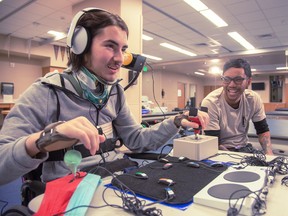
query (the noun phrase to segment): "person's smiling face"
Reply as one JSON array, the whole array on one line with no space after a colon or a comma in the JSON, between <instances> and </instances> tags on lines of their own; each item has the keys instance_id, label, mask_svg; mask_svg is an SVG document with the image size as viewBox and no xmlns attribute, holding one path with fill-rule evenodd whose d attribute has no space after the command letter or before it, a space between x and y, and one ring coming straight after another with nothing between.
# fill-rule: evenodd
<instances>
[{"instance_id":1,"label":"person's smiling face","mask_svg":"<svg viewBox=\"0 0 288 216\"><path fill-rule=\"evenodd\" d=\"M224 92L225 98L228 104L233 107L236 108L238 107L241 97L241 96L244 91L248 87L251 82L251 78L247 77L243 68L236 68L232 67L230 68L224 72L222 79Z\"/></svg>"},{"instance_id":2,"label":"person's smiling face","mask_svg":"<svg viewBox=\"0 0 288 216\"><path fill-rule=\"evenodd\" d=\"M105 80L109 82L113 82L117 79L117 75L123 62L124 58L124 53L128 47L127 42L127 33L120 28L116 26L109 26L102 29L102 31L93 38L90 52L86 56L86 64L85 66L95 74Z\"/></svg>"}]
</instances>

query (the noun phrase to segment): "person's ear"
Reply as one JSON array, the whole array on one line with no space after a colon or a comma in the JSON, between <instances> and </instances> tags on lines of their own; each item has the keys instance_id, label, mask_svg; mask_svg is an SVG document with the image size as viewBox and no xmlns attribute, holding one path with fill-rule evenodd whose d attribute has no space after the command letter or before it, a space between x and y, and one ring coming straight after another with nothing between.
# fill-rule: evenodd
<instances>
[{"instance_id":1,"label":"person's ear","mask_svg":"<svg viewBox=\"0 0 288 216\"><path fill-rule=\"evenodd\" d=\"M247 83L246 88L247 90L252 81L252 78L251 77L247 79Z\"/></svg>"}]
</instances>

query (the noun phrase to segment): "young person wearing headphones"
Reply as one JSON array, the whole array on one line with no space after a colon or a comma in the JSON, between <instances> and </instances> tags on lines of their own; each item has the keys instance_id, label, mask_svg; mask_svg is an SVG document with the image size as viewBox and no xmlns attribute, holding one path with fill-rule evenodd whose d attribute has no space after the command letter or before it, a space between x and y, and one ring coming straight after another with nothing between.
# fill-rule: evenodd
<instances>
[{"instance_id":1,"label":"young person wearing headphones","mask_svg":"<svg viewBox=\"0 0 288 216\"><path fill-rule=\"evenodd\" d=\"M118 83L117 76L123 61L125 52L128 47L128 29L124 21L118 16L102 9L88 8L81 11L73 18L67 38L67 45L69 53L68 69L62 74L53 71L46 75L30 86L18 100L6 118L0 133L0 176L1 174L0 184L4 184L18 178L35 169L43 162L42 181L46 182L69 174L71 171L63 161L63 157L66 149L72 146L81 152L83 159L78 168L82 168L94 166L104 161L112 161L124 156L113 148L105 150L106 154L96 154L100 147L100 143L105 144L107 140L119 139L130 150L134 152L143 152L149 150L156 150L177 134L180 126L187 127L198 127L197 123L189 122L186 115L179 115L168 119L150 128L144 128L135 121L126 102L123 88ZM204 129L209 120L209 115L199 110L197 115Z\"/></svg>"}]
</instances>

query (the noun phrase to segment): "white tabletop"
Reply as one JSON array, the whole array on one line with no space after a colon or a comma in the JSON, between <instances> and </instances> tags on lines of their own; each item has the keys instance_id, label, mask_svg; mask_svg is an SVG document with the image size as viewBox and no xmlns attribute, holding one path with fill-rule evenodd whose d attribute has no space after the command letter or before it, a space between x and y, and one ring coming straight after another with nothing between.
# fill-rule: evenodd
<instances>
[{"instance_id":1,"label":"white tabletop","mask_svg":"<svg viewBox=\"0 0 288 216\"><path fill-rule=\"evenodd\" d=\"M287 201L288 187L281 185L281 180L284 176L277 174L275 181L273 185L269 187L269 192L267 196L267 211L265 216L277 216L288 215L288 206ZM172 216L185 215L189 216L193 215L198 216L226 216L228 212L221 210L217 209L194 203L185 210L180 210L175 208L160 204L156 204L152 206L162 210L162 214ZM103 208L89 208L86 215L93 215L110 216L115 213L115 215L131 215L131 213L125 212L122 208L105 207ZM112 177L108 177L103 180L102 184L98 187L94 197L90 205L96 206L100 206L105 205L102 196L106 184L110 183ZM122 205L122 200L116 195L112 189L108 189L105 193L105 197L106 201L110 204ZM32 200L29 204L29 208L34 212L37 211L43 198L43 195L40 195ZM226 155L220 155L211 159L213 160L226 162L230 161L239 162L239 160L230 157ZM267 156L267 161L272 159L276 156ZM236 154L244 156L246 154L240 153ZM223 151L219 151L219 153L223 153ZM147 201L148 204L152 201ZM144 200L140 198L138 199Z\"/></svg>"}]
</instances>

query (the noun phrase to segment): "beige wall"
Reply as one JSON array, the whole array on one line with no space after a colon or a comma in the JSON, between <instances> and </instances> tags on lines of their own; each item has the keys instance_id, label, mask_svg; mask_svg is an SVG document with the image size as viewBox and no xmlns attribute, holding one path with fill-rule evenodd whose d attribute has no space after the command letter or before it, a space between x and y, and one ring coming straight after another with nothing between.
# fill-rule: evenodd
<instances>
[{"instance_id":1,"label":"beige wall","mask_svg":"<svg viewBox=\"0 0 288 216\"><path fill-rule=\"evenodd\" d=\"M19 56L23 57L27 61L35 59L39 60L40 59L39 63L42 67L49 66L62 67L66 67L67 61L67 55L65 49L64 50L63 55L63 59L61 53L60 46L46 45L40 45L39 43L35 42L31 43L31 46L28 46L27 40L20 39L18 38L1 35L0 36L0 52L7 56L9 62L11 56ZM54 52L56 48L57 52ZM65 46L65 44L62 45Z\"/></svg>"},{"instance_id":2,"label":"beige wall","mask_svg":"<svg viewBox=\"0 0 288 216\"><path fill-rule=\"evenodd\" d=\"M0 55L0 82L14 82L15 86L15 90L14 99L17 99L21 93L39 77L42 76L42 66L45 65L45 59L30 59L26 56L21 57L12 55L8 57L7 53ZM154 84L155 96L160 106L167 106L170 111L177 106L177 81L188 84L196 84L196 103L198 106L204 96L203 86L208 85L221 85L220 78L214 79L209 79L201 77L190 77L185 75L181 75L169 72L154 71ZM142 95L145 95L157 105L155 102L153 94L153 86L152 71L142 72L142 77L138 78L142 80ZM265 82L265 91L256 91L261 97L264 103L269 103L269 76L255 76L252 81L259 82ZM131 101L138 99L138 93L134 96L129 96L128 100ZM133 86L127 90L129 91L134 92L139 87ZM164 99L161 98L161 93L162 87L166 92ZM189 87L186 87L186 95L188 95ZM125 86L127 82L124 81L120 83ZM287 75L284 83L288 83ZM124 70L120 73L127 73ZM0 94L0 100L3 98ZM284 94L282 98L286 98Z\"/></svg>"},{"instance_id":3,"label":"beige wall","mask_svg":"<svg viewBox=\"0 0 288 216\"><path fill-rule=\"evenodd\" d=\"M27 57L22 57L10 56L8 59L8 55L0 55L0 82L13 82L14 84L14 99L17 99L37 78L42 76L42 70L41 61L37 60L31 60L33 59L28 60ZM0 100L2 99L2 95L0 95Z\"/></svg>"},{"instance_id":4,"label":"beige wall","mask_svg":"<svg viewBox=\"0 0 288 216\"><path fill-rule=\"evenodd\" d=\"M257 76L252 78L252 82L264 82L265 84L265 90L258 90L256 91L260 96L263 101L263 103L269 103L270 99L270 89L269 76L261 76L257 77ZM251 84L250 87L248 88L251 88Z\"/></svg>"},{"instance_id":5,"label":"beige wall","mask_svg":"<svg viewBox=\"0 0 288 216\"><path fill-rule=\"evenodd\" d=\"M199 105L204 96L203 85L203 80L197 77L193 77L182 74L173 73L168 71L150 71L142 73L142 83L143 87L142 91L142 95L148 96L149 100L151 100L154 104L150 108L157 106L156 100L160 106L168 107L168 111L172 111L176 107L178 107L177 94L177 82L181 82L185 84L185 90L186 102L189 98L189 92L190 90L188 86L192 84L196 86L196 104ZM161 97L161 93L162 89L166 92L164 98ZM155 99L153 98L155 93ZM153 82L154 79L154 84Z\"/></svg>"},{"instance_id":6,"label":"beige wall","mask_svg":"<svg viewBox=\"0 0 288 216\"><path fill-rule=\"evenodd\" d=\"M270 87L269 74L265 75L254 75L252 78L252 82L264 82L265 84L265 90L258 90L254 92L257 92L259 94L264 104L265 103L270 103ZM215 79L207 79L203 84L207 86L212 85L221 85L221 82L220 77L216 77ZM283 100L285 100L287 91L285 87L287 86L283 85ZM288 75L285 75L285 84L287 84L288 82ZM251 85L250 84L249 89L251 89ZM287 100L282 102L286 102L287 104Z\"/></svg>"}]
</instances>

